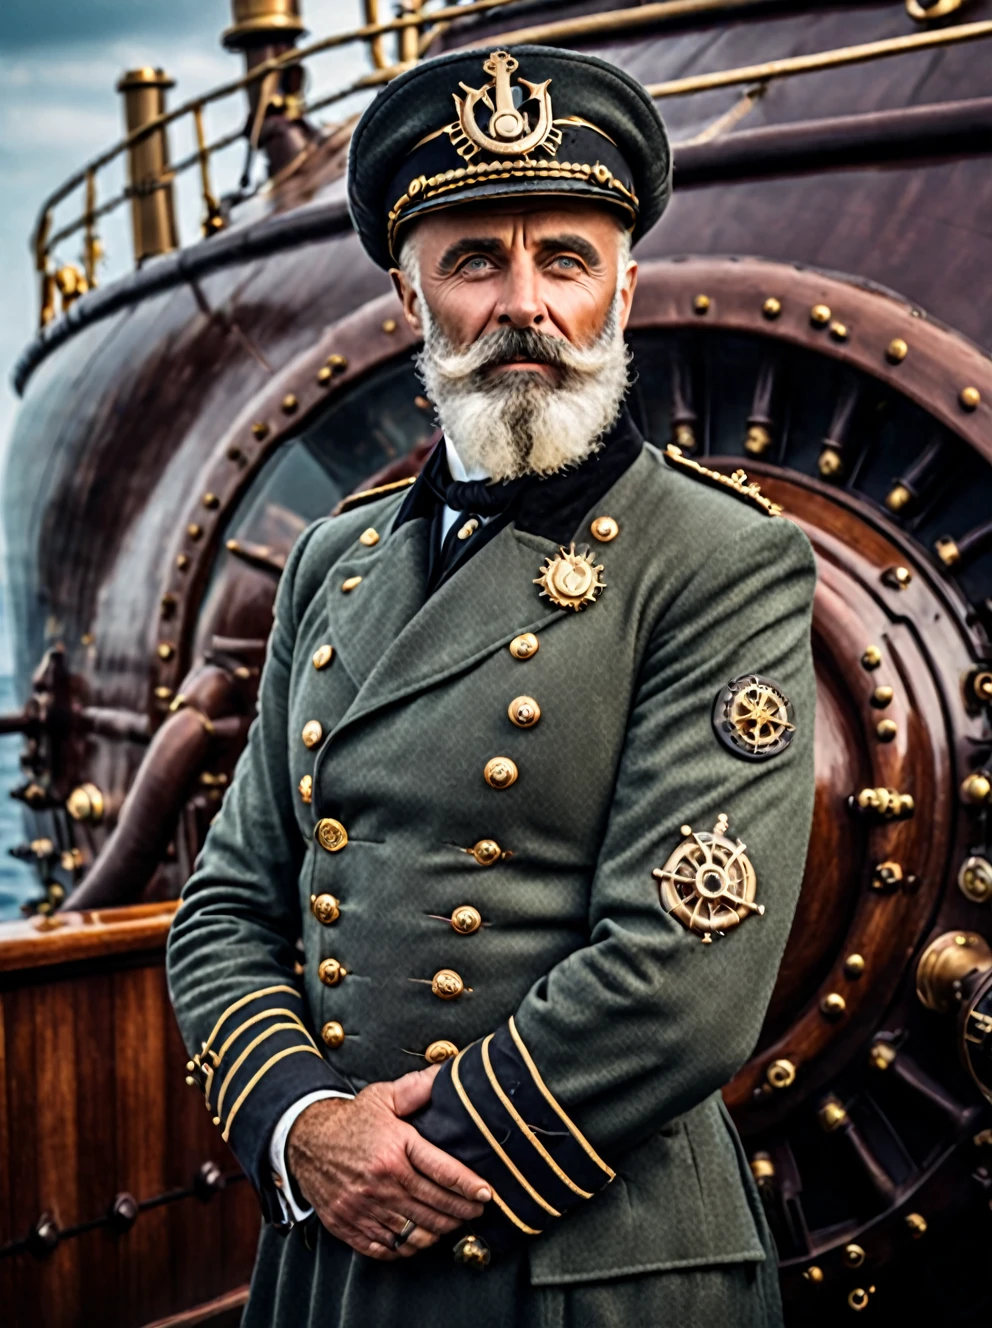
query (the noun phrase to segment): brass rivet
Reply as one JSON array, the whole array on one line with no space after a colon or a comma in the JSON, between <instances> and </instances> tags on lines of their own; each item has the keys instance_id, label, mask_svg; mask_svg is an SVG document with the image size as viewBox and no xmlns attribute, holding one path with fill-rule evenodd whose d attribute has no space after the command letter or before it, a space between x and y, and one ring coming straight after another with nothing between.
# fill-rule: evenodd
<instances>
[{"instance_id":1,"label":"brass rivet","mask_svg":"<svg viewBox=\"0 0 992 1328\"><path fill-rule=\"evenodd\" d=\"M875 688L872 694L871 701L871 705L875 708L882 709L891 704L894 695L893 688L887 685L880 685Z\"/></svg>"},{"instance_id":2,"label":"brass rivet","mask_svg":"<svg viewBox=\"0 0 992 1328\"><path fill-rule=\"evenodd\" d=\"M765 1152L757 1152L750 1160L750 1169L756 1181L773 1178L776 1173L775 1166L769 1154Z\"/></svg>"},{"instance_id":3,"label":"brass rivet","mask_svg":"<svg viewBox=\"0 0 992 1328\"><path fill-rule=\"evenodd\" d=\"M886 359L892 364L899 364L905 359L909 352L909 348L907 342L901 338L895 338L887 345L885 353Z\"/></svg>"},{"instance_id":4,"label":"brass rivet","mask_svg":"<svg viewBox=\"0 0 992 1328\"><path fill-rule=\"evenodd\" d=\"M334 653L333 645L324 643L319 646L312 656L313 667L319 671L327 667L333 659Z\"/></svg>"},{"instance_id":5,"label":"brass rivet","mask_svg":"<svg viewBox=\"0 0 992 1328\"><path fill-rule=\"evenodd\" d=\"M871 884L873 889L884 892L893 890L899 886L904 879L904 872L900 863L892 860L888 860L876 865L873 871Z\"/></svg>"},{"instance_id":6,"label":"brass rivet","mask_svg":"<svg viewBox=\"0 0 992 1328\"><path fill-rule=\"evenodd\" d=\"M321 1032L322 1039L327 1046L333 1049L341 1046L345 1039L345 1033L342 1025L336 1021L329 1021L323 1025Z\"/></svg>"},{"instance_id":7,"label":"brass rivet","mask_svg":"<svg viewBox=\"0 0 992 1328\"><path fill-rule=\"evenodd\" d=\"M884 584L894 589L901 590L907 588L912 581L913 575L910 569L901 565L887 568L882 574L881 578Z\"/></svg>"},{"instance_id":8,"label":"brass rivet","mask_svg":"<svg viewBox=\"0 0 992 1328\"><path fill-rule=\"evenodd\" d=\"M219 507L220 503L219 497L215 494L211 492L206 492L202 499L203 506L209 510L213 510Z\"/></svg>"},{"instance_id":9,"label":"brass rivet","mask_svg":"<svg viewBox=\"0 0 992 1328\"><path fill-rule=\"evenodd\" d=\"M355 589L363 580L362 576L352 576L344 580L341 585L341 591L344 593L349 593Z\"/></svg>"},{"instance_id":10,"label":"brass rivet","mask_svg":"<svg viewBox=\"0 0 992 1328\"><path fill-rule=\"evenodd\" d=\"M848 1304L851 1309L858 1312L862 1311L867 1308L869 1301L869 1296L867 1291L862 1288L854 1288L849 1293L847 1299Z\"/></svg>"},{"instance_id":11,"label":"brass rivet","mask_svg":"<svg viewBox=\"0 0 992 1328\"><path fill-rule=\"evenodd\" d=\"M898 731L898 725L894 720L887 718L879 721L876 727L876 734L879 741L887 743L893 741L897 735Z\"/></svg>"},{"instance_id":12,"label":"brass rivet","mask_svg":"<svg viewBox=\"0 0 992 1328\"><path fill-rule=\"evenodd\" d=\"M992 702L992 672L983 670L976 673L972 679L972 689L979 702Z\"/></svg>"},{"instance_id":13,"label":"brass rivet","mask_svg":"<svg viewBox=\"0 0 992 1328\"><path fill-rule=\"evenodd\" d=\"M184 554L179 554L176 559L176 566L178 570L183 571L187 570L190 561L188 555Z\"/></svg>"},{"instance_id":14,"label":"brass rivet","mask_svg":"<svg viewBox=\"0 0 992 1328\"><path fill-rule=\"evenodd\" d=\"M863 955L856 953L852 953L846 959L844 965L844 974L848 979L855 980L859 978L863 975L865 968L865 961Z\"/></svg>"},{"instance_id":15,"label":"brass rivet","mask_svg":"<svg viewBox=\"0 0 992 1328\"><path fill-rule=\"evenodd\" d=\"M518 780L518 769L516 765L510 758L499 756L490 759L484 768L484 778L487 784L494 789L502 791L510 787Z\"/></svg>"},{"instance_id":16,"label":"brass rivet","mask_svg":"<svg viewBox=\"0 0 992 1328\"><path fill-rule=\"evenodd\" d=\"M880 666L882 659L882 654L880 649L875 645L869 645L865 650L861 658L861 662L864 668L868 670L874 670Z\"/></svg>"},{"instance_id":17,"label":"brass rivet","mask_svg":"<svg viewBox=\"0 0 992 1328\"><path fill-rule=\"evenodd\" d=\"M537 653L539 649L539 639L533 633L526 633L514 638L510 643L508 649L514 658L520 660L527 660Z\"/></svg>"},{"instance_id":18,"label":"brass rivet","mask_svg":"<svg viewBox=\"0 0 992 1328\"><path fill-rule=\"evenodd\" d=\"M843 341L847 340L849 334L846 325L836 320L830 322L829 331L832 338L838 341Z\"/></svg>"},{"instance_id":19,"label":"brass rivet","mask_svg":"<svg viewBox=\"0 0 992 1328\"><path fill-rule=\"evenodd\" d=\"M831 311L828 305L822 304L818 304L813 306L810 312L810 320L812 324L818 327L825 327L831 320Z\"/></svg>"},{"instance_id":20,"label":"brass rivet","mask_svg":"<svg viewBox=\"0 0 992 1328\"><path fill-rule=\"evenodd\" d=\"M818 461L818 470L822 477L830 479L838 478L843 474L844 464L842 455L835 447L827 446L821 451Z\"/></svg>"},{"instance_id":21,"label":"brass rivet","mask_svg":"<svg viewBox=\"0 0 992 1328\"><path fill-rule=\"evenodd\" d=\"M318 977L322 984L328 986L337 986L347 975L347 969L335 958L329 957L322 960L318 968Z\"/></svg>"},{"instance_id":22,"label":"brass rivet","mask_svg":"<svg viewBox=\"0 0 992 1328\"><path fill-rule=\"evenodd\" d=\"M885 498L885 505L890 511L897 513L906 508L912 502L912 495L910 491L905 485L900 483L895 485Z\"/></svg>"},{"instance_id":23,"label":"brass rivet","mask_svg":"<svg viewBox=\"0 0 992 1328\"><path fill-rule=\"evenodd\" d=\"M190 523L187 527L187 534L191 540L196 541L202 537L203 531L201 526L195 523Z\"/></svg>"},{"instance_id":24,"label":"brass rivet","mask_svg":"<svg viewBox=\"0 0 992 1328\"><path fill-rule=\"evenodd\" d=\"M611 542L619 533L619 526L615 519L609 516L602 516L594 519L590 528L592 534L599 542Z\"/></svg>"},{"instance_id":25,"label":"brass rivet","mask_svg":"<svg viewBox=\"0 0 992 1328\"><path fill-rule=\"evenodd\" d=\"M884 1071L890 1068L897 1058L896 1048L889 1042L878 1040L873 1043L870 1053L870 1062L873 1068L879 1071Z\"/></svg>"},{"instance_id":26,"label":"brass rivet","mask_svg":"<svg viewBox=\"0 0 992 1328\"><path fill-rule=\"evenodd\" d=\"M795 1082L797 1071L796 1065L789 1059L782 1058L771 1062L766 1070L766 1079L773 1088L781 1090L789 1087Z\"/></svg>"},{"instance_id":27,"label":"brass rivet","mask_svg":"<svg viewBox=\"0 0 992 1328\"><path fill-rule=\"evenodd\" d=\"M527 696L518 696L511 701L508 708L508 714L512 723L518 727L525 728L534 727L541 717L541 707L533 697Z\"/></svg>"},{"instance_id":28,"label":"brass rivet","mask_svg":"<svg viewBox=\"0 0 992 1328\"><path fill-rule=\"evenodd\" d=\"M377 531L373 528L369 526L359 537L359 542L366 547L373 547L380 541L380 537Z\"/></svg>"},{"instance_id":29,"label":"brass rivet","mask_svg":"<svg viewBox=\"0 0 992 1328\"><path fill-rule=\"evenodd\" d=\"M945 536L938 539L935 543L935 550L938 556L947 567L953 567L960 559L960 550L953 538L949 536Z\"/></svg>"},{"instance_id":30,"label":"brass rivet","mask_svg":"<svg viewBox=\"0 0 992 1328\"><path fill-rule=\"evenodd\" d=\"M319 743L323 734L322 724L316 720L311 720L306 722L302 730L301 736L304 744L308 749L313 747Z\"/></svg>"},{"instance_id":31,"label":"brass rivet","mask_svg":"<svg viewBox=\"0 0 992 1328\"><path fill-rule=\"evenodd\" d=\"M705 315L711 306L711 300L706 294L699 294L694 297L693 304L693 310L698 315Z\"/></svg>"},{"instance_id":32,"label":"brass rivet","mask_svg":"<svg viewBox=\"0 0 992 1328\"><path fill-rule=\"evenodd\" d=\"M928 1229L928 1225L924 1217L920 1213L912 1212L905 1217L905 1224L914 1239L918 1239L924 1235Z\"/></svg>"},{"instance_id":33,"label":"brass rivet","mask_svg":"<svg viewBox=\"0 0 992 1328\"><path fill-rule=\"evenodd\" d=\"M961 800L970 805L979 805L989 802L992 791L992 780L985 771L974 771L963 780L960 789Z\"/></svg>"},{"instance_id":34,"label":"brass rivet","mask_svg":"<svg viewBox=\"0 0 992 1328\"><path fill-rule=\"evenodd\" d=\"M72 820L99 823L103 817L105 805L102 791L93 783L87 782L72 790L66 802L66 808Z\"/></svg>"},{"instance_id":35,"label":"brass rivet","mask_svg":"<svg viewBox=\"0 0 992 1328\"><path fill-rule=\"evenodd\" d=\"M464 981L458 973L450 969L440 969L434 976L431 982L432 993L440 999L445 1000L455 999L462 995L465 990Z\"/></svg>"},{"instance_id":36,"label":"brass rivet","mask_svg":"<svg viewBox=\"0 0 992 1328\"><path fill-rule=\"evenodd\" d=\"M815 1285L819 1285L823 1283L824 1279L823 1269L816 1265L811 1265L803 1274L804 1279Z\"/></svg>"},{"instance_id":37,"label":"brass rivet","mask_svg":"<svg viewBox=\"0 0 992 1328\"><path fill-rule=\"evenodd\" d=\"M299 781L298 789L302 802L307 805L312 804L312 776L306 773Z\"/></svg>"},{"instance_id":38,"label":"brass rivet","mask_svg":"<svg viewBox=\"0 0 992 1328\"><path fill-rule=\"evenodd\" d=\"M266 422L258 421L251 425L251 431L255 438L261 441L267 437L269 432L269 427Z\"/></svg>"},{"instance_id":39,"label":"brass rivet","mask_svg":"<svg viewBox=\"0 0 992 1328\"><path fill-rule=\"evenodd\" d=\"M958 874L958 886L962 893L970 902L980 904L992 899L992 866L987 859L977 856L969 856L962 865Z\"/></svg>"},{"instance_id":40,"label":"brass rivet","mask_svg":"<svg viewBox=\"0 0 992 1328\"><path fill-rule=\"evenodd\" d=\"M158 645L157 652L159 657L164 661L172 659L175 653L175 647L170 643L166 642L162 642Z\"/></svg>"},{"instance_id":41,"label":"brass rivet","mask_svg":"<svg viewBox=\"0 0 992 1328\"><path fill-rule=\"evenodd\" d=\"M330 893L323 893L311 897L310 904L312 914L321 925L330 926L337 922L340 916L340 907L339 900Z\"/></svg>"},{"instance_id":42,"label":"brass rivet","mask_svg":"<svg viewBox=\"0 0 992 1328\"><path fill-rule=\"evenodd\" d=\"M333 374L330 368L326 365L321 367L317 374L317 379L318 385L325 387L331 382Z\"/></svg>"},{"instance_id":43,"label":"brass rivet","mask_svg":"<svg viewBox=\"0 0 992 1328\"><path fill-rule=\"evenodd\" d=\"M347 369L348 365L347 357L336 353L330 355L325 363L335 375L344 373Z\"/></svg>"},{"instance_id":44,"label":"brass rivet","mask_svg":"<svg viewBox=\"0 0 992 1328\"><path fill-rule=\"evenodd\" d=\"M314 831L316 839L325 850L331 853L335 853L347 846L348 840L347 831L340 821L330 817L323 817L318 821Z\"/></svg>"},{"instance_id":45,"label":"brass rivet","mask_svg":"<svg viewBox=\"0 0 992 1328\"><path fill-rule=\"evenodd\" d=\"M283 398L281 408L285 414L290 415L296 412L299 404L297 398L294 394L290 393Z\"/></svg>"},{"instance_id":46,"label":"brass rivet","mask_svg":"<svg viewBox=\"0 0 992 1328\"><path fill-rule=\"evenodd\" d=\"M859 1245L854 1243L850 1243L844 1247L843 1255L844 1261L847 1266L852 1268L859 1267L864 1263L865 1257L865 1250Z\"/></svg>"},{"instance_id":47,"label":"brass rivet","mask_svg":"<svg viewBox=\"0 0 992 1328\"><path fill-rule=\"evenodd\" d=\"M823 997L820 1003L820 1010L826 1017L837 1019L846 1012L846 1001L840 993L830 992Z\"/></svg>"},{"instance_id":48,"label":"brass rivet","mask_svg":"<svg viewBox=\"0 0 992 1328\"><path fill-rule=\"evenodd\" d=\"M386 318L382 324L382 329L384 333L390 335L396 332L397 328L397 321L392 318Z\"/></svg>"},{"instance_id":49,"label":"brass rivet","mask_svg":"<svg viewBox=\"0 0 992 1328\"><path fill-rule=\"evenodd\" d=\"M759 457L764 455L772 445L772 438L768 429L764 425L753 424L748 427L744 445L745 451L750 455Z\"/></svg>"},{"instance_id":50,"label":"brass rivet","mask_svg":"<svg viewBox=\"0 0 992 1328\"><path fill-rule=\"evenodd\" d=\"M777 318L780 314L782 310L782 305L780 300L775 297L768 297L764 302L762 308L763 315L768 319L772 320Z\"/></svg>"},{"instance_id":51,"label":"brass rivet","mask_svg":"<svg viewBox=\"0 0 992 1328\"><path fill-rule=\"evenodd\" d=\"M980 391L972 386L967 386L960 391L959 400L962 408L970 412L976 410L981 401Z\"/></svg>"},{"instance_id":52,"label":"brass rivet","mask_svg":"<svg viewBox=\"0 0 992 1328\"><path fill-rule=\"evenodd\" d=\"M157 700L165 702L170 701L174 695L173 689L166 686L157 686L154 690L154 694Z\"/></svg>"},{"instance_id":53,"label":"brass rivet","mask_svg":"<svg viewBox=\"0 0 992 1328\"><path fill-rule=\"evenodd\" d=\"M471 905L463 905L454 909L451 915L451 925L456 932L462 935L471 935L482 927L482 918L480 912Z\"/></svg>"},{"instance_id":54,"label":"brass rivet","mask_svg":"<svg viewBox=\"0 0 992 1328\"><path fill-rule=\"evenodd\" d=\"M845 1125L848 1121L848 1115L842 1103L837 1098L829 1098L819 1109L817 1113L819 1122L825 1132L833 1132Z\"/></svg>"}]
</instances>

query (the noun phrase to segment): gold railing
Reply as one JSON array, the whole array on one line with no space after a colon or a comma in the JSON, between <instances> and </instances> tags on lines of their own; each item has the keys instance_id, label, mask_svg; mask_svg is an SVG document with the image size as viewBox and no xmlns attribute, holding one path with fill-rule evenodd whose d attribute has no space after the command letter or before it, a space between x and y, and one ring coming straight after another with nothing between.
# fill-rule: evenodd
<instances>
[{"instance_id":1,"label":"gold railing","mask_svg":"<svg viewBox=\"0 0 992 1328\"><path fill-rule=\"evenodd\" d=\"M246 90L284 70L333 49L356 43L366 43L373 69L342 88L299 105L300 113L311 113L388 82L429 53L431 46L454 21L500 8L514 0L475 0L428 9L429 0L402 0L402 16L380 23L379 0L365 0L367 24L284 52L253 67L248 73L145 121L66 180L43 202L33 236L35 261L41 281L41 326L55 317L55 293L60 291L64 308L96 284L101 248L96 222L123 204L171 187L179 174L197 167L204 212L203 233L209 235L224 227L223 213L212 186L210 164L215 154L245 137L243 127L208 143L203 108ZM647 85L650 95L659 99L742 85L761 91L773 80L992 37L992 21L981 21L921 31L913 34ZM505 31L485 40L493 44L534 43L562 44L577 38L609 35L702 14L755 8L756 0L662 0L638 6ZM163 170L158 179L131 181L124 190L99 204L97 191L98 173L113 161L160 137L163 143L163 161L168 161L165 130L187 116L193 121L197 150ZM80 186L84 188L84 209L74 220L53 232L54 209ZM76 233L83 232L83 266L54 263L55 248ZM388 61L384 38L397 34L397 60ZM911 14L918 0L905 0Z\"/></svg>"}]
</instances>

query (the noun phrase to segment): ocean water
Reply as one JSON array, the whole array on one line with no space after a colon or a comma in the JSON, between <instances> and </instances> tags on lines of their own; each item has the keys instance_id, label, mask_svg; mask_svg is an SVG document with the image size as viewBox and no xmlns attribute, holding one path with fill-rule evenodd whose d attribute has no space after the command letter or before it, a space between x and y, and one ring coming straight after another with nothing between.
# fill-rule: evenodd
<instances>
[{"instance_id":1,"label":"ocean water","mask_svg":"<svg viewBox=\"0 0 992 1328\"><path fill-rule=\"evenodd\" d=\"M10 797L9 790L22 782L19 755L23 739L20 734L0 735L0 922L21 917L20 906L25 900L38 898L42 894L38 874L34 868L10 856L9 849L27 839L21 804ZM9 676L0 676L0 714L18 709L23 699L16 694L13 679Z\"/></svg>"}]
</instances>

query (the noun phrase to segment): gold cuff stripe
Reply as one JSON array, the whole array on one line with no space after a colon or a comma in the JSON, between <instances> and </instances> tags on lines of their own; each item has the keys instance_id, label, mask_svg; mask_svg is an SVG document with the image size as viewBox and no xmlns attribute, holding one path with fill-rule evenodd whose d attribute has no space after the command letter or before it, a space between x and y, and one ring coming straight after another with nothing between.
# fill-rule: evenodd
<instances>
[{"instance_id":1,"label":"gold cuff stripe","mask_svg":"<svg viewBox=\"0 0 992 1328\"><path fill-rule=\"evenodd\" d=\"M516 1027L512 1014L509 1019L509 1031L537 1087L548 1103L571 1132L585 1152L595 1164L601 1168L611 1182L617 1174L603 1161L571 1120L545 1084Z\"/></svg>"},{"instance_id":2,"label":"gold cuff stripe","mask_svg":"<svg viewBox=\"0 0 992 1328\"><path fill-rule=\"evenodd\" d=\"M266 1009L252 1016L241 1024L235 1032L231 1034L217 1053L215 1053L218 1073L224 1056L232 1044L246 1029L267 1018L284 1015L295 1022L305 1033L308 1031L297 1013L286 1008L276 1007ZM205 1089L205 1104L209 1109L214 1069L210 1070L210 1080ZM220 1104L218 1100L218 1111Z\"/></svg>"},{"instance_id":3,"label":"gold cuff stripe","mask_svg":"<svg viewBox=\"0 0 992 1328\"><path fill-rule=\"evenodd\" d=\"M527 1235L536 1235L541 1234L541 1230L532 1228L523 1222L502 1199L493 1186L489 1183L489 1188L492 1195L492 1199L508 1219L519 1229Z\"/></svg>"},{"instance_id":4,"label":"gold cuff stripe","mask_svg":"<svg viewBox=\"0 0 992 1328\"><path fill-rule=\"evenodd\" d=\"M494 1035L490 1033L482 1044L482 1058L485 1071L492 1087L501 1103L520 1130L559 1179L574 1193L584 1199L591 1199L593 1194L581 1188L568 1177L523 1119L501 1086L492 1067L489 1052L489 1047Z\"/></svg>"},{"instance_id":5,"label":"gold cuff stripe","mask_svg":"<svg viewBox=\"0 0 992 1328\"><path fill-rule=\"evenodd\" d=\"M209 1037L206 1041L200 1055L205 1056L210 1049L213 1041L223 1024L229 1016L253 1000L267 995L279 993L287 993L295 996L299 999L301 995L297 988L283 984L260 989L241 998L230 1005L222 1014L217 1021Z\"/></svg>"},{"instance_id":6,"label":"gold cuff stripe","mask_svg":"<svg viewBox=\"0 0 992 1328\"><path fill-rule=\"evenodd\" d=\"M257 1046L278 1032L291 1030L302 1033L306 1038L308 1043L316 1050L316 1046L308 1032L298 1020L289 1022L278 1023L265 1030L253 1039L237 1058L225 1077L221 1087L217 1102L216 1114L219 1118L222 1113L223 1104L227 1089L233 1077L246 1059Z\"/></svg>"},{"instance_id":7,"label":"gold cuff stripe","mask_svg":"<svg viewBox=\"0 0 992 1328\"><path fill-rule=\"evenodd\" d=\"M463 1105L487 1143L517 1182L536 1203L553 1217L561 1217L560 1213L539 1194L523 1175L499 1143L469 1099L460 1078L458 1065L465 1053L464 1049L455 1059L452 1066L452 1080Z\"/></svg>"},{"instance_id":8,"label":"gold cuff stripe","mask_svg":"<svg viewBox=\"0 0 992 1328\"><path fill-rule=\"evenodd\" d=\"M267 1061L252 1077L234 1103L227 1124L222 1133L223 1141L228 1142L231 1127L241 1105L262 1077L277 1063L289 1055L304 1052L316 1055L323 1061L321 1054L316 1048L310 1045L301 1044L282 1049Z\"/></svg>"}]
</instances>

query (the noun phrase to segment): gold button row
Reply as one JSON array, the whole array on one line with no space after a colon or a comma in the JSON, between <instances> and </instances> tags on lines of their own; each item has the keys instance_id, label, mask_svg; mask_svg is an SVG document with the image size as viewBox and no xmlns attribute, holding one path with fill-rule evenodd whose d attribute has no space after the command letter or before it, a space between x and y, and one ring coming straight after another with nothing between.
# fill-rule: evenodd
<instances>
[{"instance_id":1,"label":"gold button row","mask_svg":"<svg viewBox=\"0 0 992 1328\"><path fill-rule=\"evenodd\" d=\"M337 922L340 915L340 906L338 898L329 893L323 892L317 895L311 895L310 904L312 914L321 925L330 926Z\"/></svg>"},{"instance_id":2,"label":"gold button row","mask_svg":"<svg viewBox=\"0 0 992 1328\"><path fill-rule=\"evenodd\" d=\"M318 977L322 984L331 987L338 985L347 975L347 969L335 958L328 957L322 960L318 968Z\"/></svg>"},{"instance_id":3,"label":"gold button row","mask_svg":"<svg viewBox=\"0 0 992 1328\"><path fill-rule=\"evenodd\" d=\"M431 980L431 989L433 994L441 1000L451 1000L456 999L462 995L466 989L464 981L458 973L450 969L440 969Z\"/></svg>"},{"instance_id":4,"label":"gold button row","mask_svg":"<svg viewBox=\"0 0 992 1328\"><path fill-rule=\"evenodd\" d=\"M439 1039L430 1043L424 1053L425 1059L431 1064L439 1064L458 1055L458 1049L453 1043L446 1039ZM335 1049L340 1047L346 1039L346 1034L340 1022L331 1020L325 1023L321 1030L321 1036L324 1043L330 1048Z\"/></svg>"}]
</instances>

